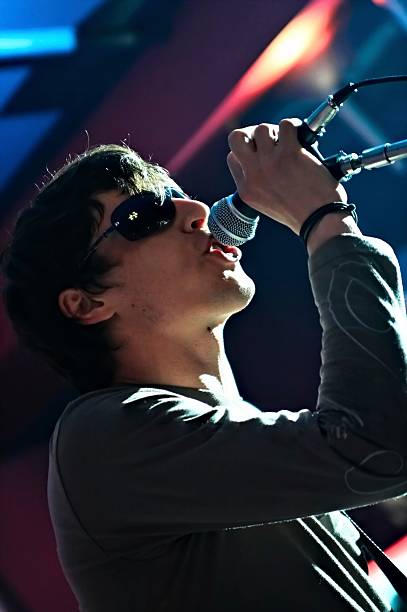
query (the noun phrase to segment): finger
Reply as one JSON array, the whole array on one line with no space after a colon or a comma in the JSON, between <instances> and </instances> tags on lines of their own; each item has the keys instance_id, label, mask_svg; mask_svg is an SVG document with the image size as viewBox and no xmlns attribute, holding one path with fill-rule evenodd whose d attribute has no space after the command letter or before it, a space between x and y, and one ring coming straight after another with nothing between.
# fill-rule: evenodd
<instances>
[{"instance_id":1,"label":"finger","mask_svg":"<svg viewBox=\"0 0 407 612\"><path fill-rule=\"evenodd\" d=\"M284 119L280 122L279 127L279 140L283 146L289 148L298 149L302 146L299 142L297 136L297 128L302 124L301 120L296 118L290 119Z\"/></svg>"},{"instance_id":2,"label":"finger","mask_svg":"<svg viewBox=\"0 0 407 612\"><path fill-rule=\"evenodd\" d=\"M249 139L253 139L253 135L256 128L257 128L257 124L255 125L251 125L244 127L238 128L230 132L229 136L231 136L234 132L238 133L242 133L247 135Z\"/></svg>"},{"instance_id":3,"label":"finger","mask_svg":"<svg viewBox=\"0 0 407 612\"><path fill-rule=\"evenodd\" d=\"M278 136L279 130L278 126L272 124L262 123L257 126L254 132L254 140L255 138L257 148L265 149L266 148L274 148L274 147L278 141Z\"/></svg>"},{"instance_id":4,"label":"finger","mask_svg":"<svg viewBox=\"0 0 407 612\"><path fill-rule=\"evenodd\" d=\"M237 188L239 189L243 182L245 177L243 171L242 167L233 152L230 152L227 156L227 163L230 171L235 182Z\"/></svg>"},{"instance_id":5,"label":"finger","mask_svg":"<svg viewBox=\"0 0 407 612\"><path fill-rule=\"evenodd\" d=\"M228 137L228 143L231 150L236 156L239 159L250 158L256 150L256 145L253 139L253 134L256 126L248 126L250 127L239 129L233 130Z\"/></svg>"}]
</instances>

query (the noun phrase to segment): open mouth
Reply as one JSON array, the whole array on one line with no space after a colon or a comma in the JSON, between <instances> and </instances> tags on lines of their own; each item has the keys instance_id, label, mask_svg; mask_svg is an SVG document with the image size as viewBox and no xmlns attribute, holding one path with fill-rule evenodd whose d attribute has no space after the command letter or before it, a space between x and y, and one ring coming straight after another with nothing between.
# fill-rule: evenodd
<instances>
[{"instance_id":1,"label":"open mouth","mask_svg":"<svg viewBox=\"0 0 407 612\"><path fill-rule=\"evenodd\" d=\"M241 259L242 253L237 247L225 245L217 241L212 237L211 236L206 254L217 254L222 256L229 261L236 262Z\"/></svg>"}]
</instances>

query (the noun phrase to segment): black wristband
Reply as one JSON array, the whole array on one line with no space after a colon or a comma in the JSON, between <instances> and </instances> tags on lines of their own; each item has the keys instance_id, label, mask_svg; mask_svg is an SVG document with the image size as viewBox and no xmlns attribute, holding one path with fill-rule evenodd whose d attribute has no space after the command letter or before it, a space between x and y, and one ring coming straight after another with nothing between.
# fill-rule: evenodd
<instances>
[{"instance_id":1,"label":"black wristband","mask_svg":"<svg viewBox=\"0 0 407 612\"><path fill-rule=\"evenodd\" d=\"M309 235L316 223L325 215L334 212L350 212L356 223L358 223L358 218L355 204L342 202L333 202L323 206L315 211L306 219L301 228L299 235L303 240L306 247Z\"/></svg>"}]
</instances>

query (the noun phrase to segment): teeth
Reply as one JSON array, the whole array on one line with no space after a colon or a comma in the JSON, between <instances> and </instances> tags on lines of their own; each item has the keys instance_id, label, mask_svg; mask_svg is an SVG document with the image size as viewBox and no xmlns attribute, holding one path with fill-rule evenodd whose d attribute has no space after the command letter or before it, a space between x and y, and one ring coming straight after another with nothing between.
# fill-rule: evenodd
<instances>
[{"instance_id":1,"label":"teeth","mask_svg":"<svg viewBox=\"0 0 407 612\"><path fill-rule=\"evenodd\" d=\"M218 242L213 242L211 246L211 248L219 249L223 251L223 252L227 252L227 249L226 251L225 246Z\"/></svg>"},{"instance_id":2,"label":"teeth","mask_svg":"<svg viewBox=\"0 0 407 612\"><path fill-rule=\"evenodd\" d=\"M221 250L224 256L231 261L235 261L236 259L236 257L234 253L229 252L225 251L222 249L222 245L214 244L212 244L210 250L210 252L214 252L216 250Z\"/></svg>"},{"instance_id":3,"label":"teeth","mask_svg":"<svg viewBox=\"0 0 407 612\"><path fill-rule=\"evenodd\" d=\"M216 250L220 250L224 256L231 261L236 261L240 259L240 255L239 250L234 247L223 245L222 243L218 242L212 238L208 252L210 253Z\"/></svg>"}]
</instances>

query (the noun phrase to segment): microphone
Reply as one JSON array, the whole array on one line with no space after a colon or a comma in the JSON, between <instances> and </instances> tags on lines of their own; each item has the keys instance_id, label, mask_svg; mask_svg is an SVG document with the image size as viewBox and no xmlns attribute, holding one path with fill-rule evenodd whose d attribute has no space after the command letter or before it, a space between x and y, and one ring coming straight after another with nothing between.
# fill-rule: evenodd
<instances>
[{"instance_id":1,"label":"microphone","mask_svg":"<svg viewBox=\"0 0 407 612\"><path fill-rule=\"evenodd\" d=\"M221 243L228 246L240 246L254 237L258 224L260 218L257 211L244 203L237 191L234 194L226 196L212 205L208 221L208 227L215 239Z\"/></svg>"},{"instance_id":2,"label":"microphone","mask_svg":"<svg viewBox=\"0 0 407 612\"><path fill-rule=\"evenodd\" d=\"M334 177L341 182L351 179L353 175L361 172L361 170L371 170L377 168L385 167L407 157L407 139L391 143L386 143L370 148L363 150L360 154L354 153L347 154L342 151L325 159L323 163Z\"/></svg>"},{"instance_id":3,"label":"microphone","mask_svg":"<svg viewBox=\"0 0 407 612\"><path fill-rule=\"evenodd\" d=\"M327 125L337 114L345 101L349 98L351 94L358 91L357 86L362 83L356 84L351 82L334 94L330 94L309 116L304 119L302 124L298 127L297 134L298 139L302 146L308 149L311 153L315 154L315 149L311 150L310 146L316 143L317 139L325 134Z\"/></svg>"}]
</instances>

